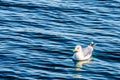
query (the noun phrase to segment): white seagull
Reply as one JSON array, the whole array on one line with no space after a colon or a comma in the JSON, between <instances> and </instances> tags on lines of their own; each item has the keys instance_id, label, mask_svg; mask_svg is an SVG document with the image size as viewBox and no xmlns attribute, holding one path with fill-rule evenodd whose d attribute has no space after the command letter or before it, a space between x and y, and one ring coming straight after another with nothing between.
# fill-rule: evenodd
<instances>
[{"instance_id":1,"label":"white seagull","mask_svg":"<svg viewBox=\"0 0 120 80\"><path fill-rule=\"evenodd\" d=\"M72 60L84 60L89 59L92 55L93 48L94 46L94 42L91 42L90 45L89 45L85 48L83 48L79 45L77 45L73 51L74 52L75 52L72 58L74 59Z\"/></svg>"}]
</instances>

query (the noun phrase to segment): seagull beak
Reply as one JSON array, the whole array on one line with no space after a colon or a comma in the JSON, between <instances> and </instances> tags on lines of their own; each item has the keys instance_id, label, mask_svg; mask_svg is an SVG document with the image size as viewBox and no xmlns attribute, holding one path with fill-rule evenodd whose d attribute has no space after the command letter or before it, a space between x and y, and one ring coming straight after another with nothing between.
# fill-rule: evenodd
<instances>
[{"instance_id":1,"label":"seagull beak","mask_svg":"<svg viewBox=\"0 0 120 80\"><path fill-rule=\"evenodd\" d=\"M77 52L78 51L74 49L73 52Z\"/></svg>"}]
</instances>

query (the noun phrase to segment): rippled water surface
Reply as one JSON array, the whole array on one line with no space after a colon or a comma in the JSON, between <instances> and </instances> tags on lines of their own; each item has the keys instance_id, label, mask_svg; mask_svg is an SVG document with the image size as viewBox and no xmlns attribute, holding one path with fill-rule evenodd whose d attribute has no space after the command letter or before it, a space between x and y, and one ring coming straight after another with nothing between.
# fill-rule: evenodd
<instances>
[{"instance_id":1,"label":"rippled water surface","mask_svg":"<svg viewBox=\"0 0 120 80\"><path fill-rule=\"evenodd\" d=\"M0 3L0 80L39 80L43 79L48 80L54 79L59 80L68 80L72 79L77 80L75 79L82 80L80 79L87 80L120 80L120 62L119 64L120 58L120 0L1 0ZM73 62L71 58L73 54L72 50L73 50L76 45L81 45L84 47L88 45L93 40L96 44L94 48L93 55L90 60L77 62Z\"/></svg>"}]
</instances>

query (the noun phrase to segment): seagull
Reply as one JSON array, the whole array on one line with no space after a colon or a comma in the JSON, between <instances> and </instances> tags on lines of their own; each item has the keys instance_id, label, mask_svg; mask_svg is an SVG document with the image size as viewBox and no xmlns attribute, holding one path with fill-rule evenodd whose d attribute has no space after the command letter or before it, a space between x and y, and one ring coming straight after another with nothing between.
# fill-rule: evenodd
<instances>
[{"instance_id":1,"label":"seagull","mask_svg":"<svg viewBox=\"0 0 120 80\"><path fill-rule=\"evenodd\" d=\"M77 45L73 51L74 52L76 53L74 53L72 58L74 59L72 60L85 60L89 59L92 55L93 48L94 46L94 42L92 42L85 48L83 48L79 45Z\"/></svg>"}]
</instances>

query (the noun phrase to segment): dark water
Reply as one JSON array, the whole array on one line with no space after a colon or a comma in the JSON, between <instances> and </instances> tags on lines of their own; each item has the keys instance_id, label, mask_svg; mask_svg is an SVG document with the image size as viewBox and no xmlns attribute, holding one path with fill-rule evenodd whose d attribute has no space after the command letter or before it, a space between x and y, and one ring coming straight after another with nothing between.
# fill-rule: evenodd
<instances>
[{"instance_id":1,"label":"dark water","mask_svg":"<svg viewBox=\"0 0 120 80\"><path fill-rule=\"evenodd\" d=\"M87 80L120 80L120 22L120 0L1 0L0 3L0 80L42 80L40 79L47 80L54 80L52 79L61 80L68 80L73 79L82 80L80 79ZM88 45L93 40L96 44L91 60L77 62L75 65L71 58L73 54L72 49L78 44L84 47Z\"/></svg>"}]
</instances>

